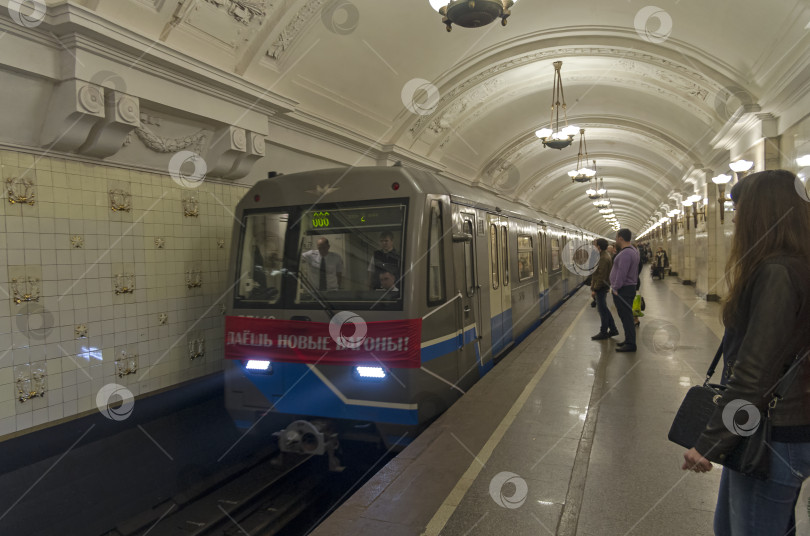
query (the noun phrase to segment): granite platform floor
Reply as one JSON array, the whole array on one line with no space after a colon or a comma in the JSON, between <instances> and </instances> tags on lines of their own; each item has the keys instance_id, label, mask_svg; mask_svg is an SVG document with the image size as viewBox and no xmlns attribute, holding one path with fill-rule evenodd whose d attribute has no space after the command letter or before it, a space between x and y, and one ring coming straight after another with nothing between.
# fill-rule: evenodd
<instances>
[{"instance_id":1,"label":"granite platform floor","mask_svg":"<svg viewBox=\"0 0 810 536\"><path fill-rule=\"evenodd\" d=\"M680 470L684 449L668 441L666 432L688 387L701 382L722 335L718 305L696 298L693 287L682 285L675 277L652 281L644 269L642 287L647 307L639 329L637 353L614 352L623 335L597 343L589 338L599 330L599 319L586 288L581 289L429 428L316 529L314 536L361 535L409 536L522 535L610 536L615 535L710 535L721 468L702 475Z\"/></svg>"}]
</instances>

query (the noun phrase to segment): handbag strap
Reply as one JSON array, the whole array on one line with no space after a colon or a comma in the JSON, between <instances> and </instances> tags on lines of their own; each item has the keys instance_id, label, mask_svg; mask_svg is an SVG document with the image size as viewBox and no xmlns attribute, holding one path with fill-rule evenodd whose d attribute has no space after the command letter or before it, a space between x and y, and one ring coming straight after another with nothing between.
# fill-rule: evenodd
<instances>
[{"instance_id":1,"label":"handbag strap","mask_svg":"<svg viewBox=\"0 0 810 536\"><path fill-rule=\"evenodd\" d=\"M777 401L783 398L783 392L782 388L788 379L793 380L800 364L810 353L810 347L802 352L797 353L793 361L788 369L780 378L774 386L766 392L765 397L772 394L772 398L768 406L772 408L776 405ZM723 352L723 342L722 340L710 365L704 382L704 386L708 384L715 371Z\"/></svg>"},{"instance_id":2,"label":"handbag strap","mask_svg":"<svg viewBox=\"0 0 810 536\"><path fill-rule=\"evenodd\" d=\"M783 384L788 383L788 378L792 381L795 379L795 375L801 362L807 357L810 352L810 348L804 351L797 353L791 365L788 369L777 382L773 388L768 392L773 392L773 398L771 402L771 407L775 406L776 400L782 399L782 390Z\"/></svg>"},{"instance_id":3,"label":"handbag strap","mask_svg":"<svg viewBox=\"0 0 810 536\"><path fill-rule=\"evenodd\" d=\"M722 355L723 351L723 341L721 340L720 344L716 353L708 369L704 385L708 384L709 380L713 375Z\"/></svg>"}]
</instances>

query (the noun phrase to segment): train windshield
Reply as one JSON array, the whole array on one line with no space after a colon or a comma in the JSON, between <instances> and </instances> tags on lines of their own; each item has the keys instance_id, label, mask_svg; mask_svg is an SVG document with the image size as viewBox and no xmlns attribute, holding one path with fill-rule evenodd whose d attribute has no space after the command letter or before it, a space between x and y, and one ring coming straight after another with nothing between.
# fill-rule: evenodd
<instances>
[{"instance_id":1,"label":"train windshield","mask_svg":"<svg viewBox=\"0 0 810 536\"><path fill-rule=\"evenodd\" d=\"M407 207L407 200L394 200L386 202L324 205L291 208L284 211L250 213L246 215L239 268L241 276L236 302L236 307L310 309L315 308L365 310L384 310L401 309L403 289L407 278L402 269Z\"/></svg>"},{"instance_id":2,"label":"train windshield","mask_svg":"<svg viewBox=\"0 0 810 536\"><path fill-rule=\"evenodd\" d=\"M245 306L260 305L276 305L280 303L283 278L283 266L284 246L288 223L290 216L288 212L263 212L246 215L244 223L241 252L237 261L239 282L237 293L237 305L241 303Z\"/></svg>"}]
</instances>

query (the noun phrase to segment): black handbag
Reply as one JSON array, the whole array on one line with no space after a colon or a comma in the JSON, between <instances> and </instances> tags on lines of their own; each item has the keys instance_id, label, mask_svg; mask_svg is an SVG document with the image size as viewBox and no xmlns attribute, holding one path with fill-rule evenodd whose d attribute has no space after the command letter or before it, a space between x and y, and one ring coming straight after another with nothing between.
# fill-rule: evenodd
<instances>
[{"instance_id":1,"label":"black handbag","mask_svg":"<svg viewBox=\"0 0 810 536\"><path fill-rule=\"evenodd\" d=\"M686 448L693 448L717 408L717 403L725 390L725 386L709 383L722 354L722 342L707 372L706 379L702 385L692 387L687 393L672 423L668 436L669 440ZM760 418L757 428L749 435L740 433L743 437L735 449L721 462L723 466L749 476L763 480L768 479L770 467L770 456L771 426L770 411L781 397L781 387L784 380L794 369L799 360L798 355L792 366L766 395L773 393L773 397L764 412L760 411Z\"/></svg>"}]
</instances>

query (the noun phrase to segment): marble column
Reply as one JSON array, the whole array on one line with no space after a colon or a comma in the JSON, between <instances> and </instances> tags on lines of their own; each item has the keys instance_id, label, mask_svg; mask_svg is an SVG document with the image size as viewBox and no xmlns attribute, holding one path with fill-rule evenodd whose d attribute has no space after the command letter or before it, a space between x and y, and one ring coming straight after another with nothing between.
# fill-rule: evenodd
<instances>
[{"instance_id":1,"label":"marble column","mask_svg":"<svg viewBox=\"0 0 810 536\"><path fill-rule=\"evenodd\" d=\"M726 231L734 228L731 220L733 213L724 213L724 220L721 224L721 208L723 202L720 198L718 186L712 183L708 187L707 225L706 227L708 239L708 287L706 291L706 300L711 301L718 301L726 294L725 273L725 262L727 257L726 244L727 246ZM726 194L730 187L726 187Z\"/></svg>"},{"instance_id":2,"label":"marble column","mask_svg":"<svg viewBox=\"0 0 810 536\"><path fill-rule=\"evenodd\" d=\"M683 284L688 285L694 285L696 280L695 267L695 230L692 219L692 215L688 211L689 207L684 207L682 220L684 240L684 270L681 276Z\"/></svg>"}]
</instances>

